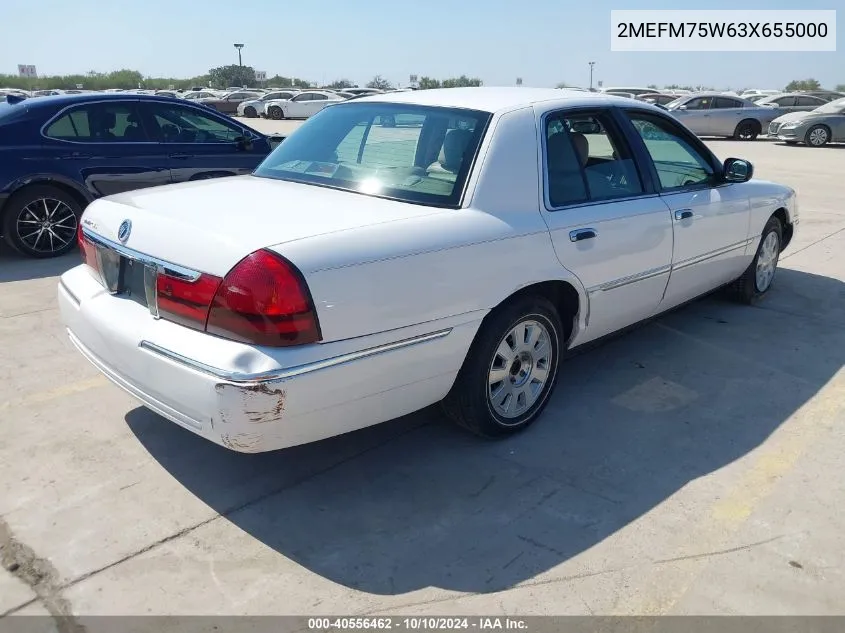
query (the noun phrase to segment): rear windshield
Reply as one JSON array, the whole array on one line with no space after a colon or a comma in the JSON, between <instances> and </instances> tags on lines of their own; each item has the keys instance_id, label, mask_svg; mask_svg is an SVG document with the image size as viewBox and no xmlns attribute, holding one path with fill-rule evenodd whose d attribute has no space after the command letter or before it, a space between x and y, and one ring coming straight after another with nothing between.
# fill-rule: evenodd
<instances>
[{"instance_id":1,"label":"rear windshield","mask_svg":"<svg viewBox=\"0 0 845 633\"><path fill-rule=\"evenodd\" d=\"M468 174L491 115L473 110L432 107L405 104L356 102L329 106L308 120L272 152L254 172L256 176L327 186L359 193L426 205L452 207L459 205Z\"/></svg>"}]
</instances>

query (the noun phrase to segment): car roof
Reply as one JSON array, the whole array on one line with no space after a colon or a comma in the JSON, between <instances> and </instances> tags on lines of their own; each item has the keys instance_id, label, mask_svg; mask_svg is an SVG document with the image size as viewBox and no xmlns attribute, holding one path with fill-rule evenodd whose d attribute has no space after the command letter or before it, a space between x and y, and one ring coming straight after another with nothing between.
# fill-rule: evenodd
<instances>
[{"instance_id":1,"label":"car roof","mask_svg":"<svg viewBox=\"0 0 845 633\"><path fill-rule=\"evenodd\" d=\"M544 88L501 87L469 87L420 90L405 92L395 92L365 96L355 99L356 103L373 102L405 103L410 104L472 109L492 113L503 112L542 103L556 102L563 106L587 106L599 104L623 103L630 104L631 99L604 94L562 89ZM653 107L644 102L636 102L644 107Z\"/></svg>"},{"instance_id":2,"label":"car roof","mask_svg":"<svg viewBox=\"0 0 845 633\"><path fill-rule=\"evenodd\" d=\"M154 101L172 103L174 99L171 97L127 92L113 93L98 93L67 94L63 94L39 97L25 100L29 108L66 106L81 103L97 101L126 100L135 100Z\"/></svg>"}]
</instances>

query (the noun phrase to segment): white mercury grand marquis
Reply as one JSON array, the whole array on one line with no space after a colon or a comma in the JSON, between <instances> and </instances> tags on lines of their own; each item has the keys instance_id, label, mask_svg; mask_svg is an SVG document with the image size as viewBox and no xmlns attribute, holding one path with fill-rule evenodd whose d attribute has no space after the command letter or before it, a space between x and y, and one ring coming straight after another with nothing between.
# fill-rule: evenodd
<instances>
[{"instance_id":1,"label":"white mercury grand marquis","mask_svg":"<svg viewBox=\"0 0 845 633\"><path fill-rule=\"evenodd\" d=\"M117 194L91 203L81 219L79 237L84 263L62 275L57 296L72 344L107 377L165 418L236 452L262 452L319 440L385 421L439 402L451 419L482 436L516 433L537 419L549 399L567 350L653 316L725 285L740 301L753 303L770 289L780 253L794 237L799 214L793 189L752 178L752 164L740 159L718 160L699 139L670 115L644 102L597 94L528 88L460 88L381 94L329 106L281 143L251 175L192 182Z\"/></svg>"}]
</instances>

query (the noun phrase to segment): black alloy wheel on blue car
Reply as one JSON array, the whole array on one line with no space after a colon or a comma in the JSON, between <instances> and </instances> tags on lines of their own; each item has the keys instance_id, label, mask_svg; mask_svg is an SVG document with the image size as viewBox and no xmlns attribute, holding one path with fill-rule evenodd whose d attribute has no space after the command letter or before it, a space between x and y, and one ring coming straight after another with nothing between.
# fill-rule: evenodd
<instances>
[{"instance_id":1,"label":"black alloy wheel on blue car","mask_svg":"<svg viewBox=\"0 0 845 633\"><path fill-rule=\"evenodd\" d=\"M17 251L28 256L38 258L56 257L70 252L76 245L76 235L83 207L76 198L60 188L50 185L32 185L24 188L12 195L4 208L3 223L3 232L6 242Z\"/></svg>"}]
</instances>

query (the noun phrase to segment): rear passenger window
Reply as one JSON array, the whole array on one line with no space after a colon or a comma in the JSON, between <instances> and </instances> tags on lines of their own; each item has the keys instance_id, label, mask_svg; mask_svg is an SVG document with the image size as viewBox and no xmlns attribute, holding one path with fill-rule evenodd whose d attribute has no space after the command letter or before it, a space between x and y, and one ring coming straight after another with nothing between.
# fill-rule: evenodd
<instances>
[{"instance_id":1,"label":"rear passenger window","mask_svg":"<svg viewBox=\"0 0 845 633\"><path fill-rule=\"evenodd\" d=\"M546 171L549 201L552 207L559 207L582 202L608 200L633 196L643 193L642 183L629 149L615 129L608 114L573 114L561 113L548 117L546 125Z\"/></svg>"},{"instance_id":2,"label":"rear passenger window","mask_svg":"<svg viewBox=\"0 0 845 633\"><path fill-rule=\"evenodd\" d=\"M46 137L79 142L144 142L148 140L133 103L100 103L81 105L57 119L45 130Z\"/></svg>"},{"instance_id":3,"label":"rear passenger window","mask_svg":"<svg viewBox=\"0 0 845 633\"><path fill-rule=\"evenodd\" d=\"M739 108L743 107L743 103L739 101L733 99L722 97L715 97L713 101L713 105L711 107L715 109L722 109Z\"/></svg>"},{"instance_id":4,"label":"rear passenger window","mask_svg":"<svg viewBox=\"0 0 845 633\"><path fill-rule=\"evenodd\" d=\"M47 128L46 133L48 137L67 140L86 140L91 137L88 122L87 111L78 110L65 115L57 120Z\"/></svg>"}]
</instances>

